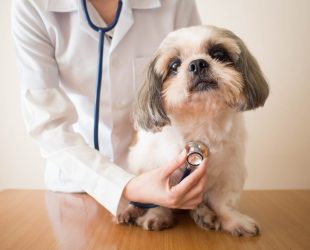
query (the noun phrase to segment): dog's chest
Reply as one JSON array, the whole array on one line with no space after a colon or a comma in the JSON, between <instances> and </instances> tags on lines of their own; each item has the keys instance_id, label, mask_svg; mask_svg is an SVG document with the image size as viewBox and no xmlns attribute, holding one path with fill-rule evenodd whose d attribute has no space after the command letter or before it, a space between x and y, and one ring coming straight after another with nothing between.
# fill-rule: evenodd
<instances>
[{"instance_id":1,"label":"dog's chest","mask_svg":"<svg viewBox=\"0 0 310 250\"><path fill-rule=\"evenodd\" d=\"M137 174L156 168L166 166L174 160L181 152L184 148L187 142L192 141L200 141L209 147L210 155L212 158L212 154L223 150L223 144L225 140L229 140L227 133L231 130L232 124L227 121L225 126L221 124L209 122L198 122L194 125L193 123L184 123L180 125L165 126L160 133L152 133L144 131L139 131L137 144L131 148L129 156L129 169L132 173Z\"/></svg>"}]
</instances>

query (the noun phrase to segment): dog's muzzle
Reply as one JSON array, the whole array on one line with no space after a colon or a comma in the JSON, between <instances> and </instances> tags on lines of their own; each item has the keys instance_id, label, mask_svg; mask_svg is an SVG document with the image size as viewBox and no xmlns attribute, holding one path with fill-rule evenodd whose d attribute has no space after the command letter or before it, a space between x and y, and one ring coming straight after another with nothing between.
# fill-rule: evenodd
<instances>
[{"instance_id":1,"label":"dog's muzzle","mask_svg":"<svg viewBox=\"0 0 310 250\"><path fill-rule=\"evenodd\" d=\"M192 79L190 88L189 89L191 92L208 91L208 90L217 88L218 86L216 81L208 76L209 63L203 59L197 59L195 60L194 60L189 63L188 70L190 74Z\"/></svg>"}]
</instances>

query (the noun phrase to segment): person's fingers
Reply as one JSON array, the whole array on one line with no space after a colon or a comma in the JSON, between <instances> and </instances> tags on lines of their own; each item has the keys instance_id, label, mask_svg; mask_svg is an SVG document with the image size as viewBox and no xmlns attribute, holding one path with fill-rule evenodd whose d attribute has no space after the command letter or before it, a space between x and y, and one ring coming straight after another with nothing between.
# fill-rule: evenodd
<instances>
[{"instance_id":1,"label":"person's fingers","mask_svg":"<svg viewBox=\"0 0 310 250\"><path fill-rule=\"evenodd\" d=\"M173 204L172 205L173 207L178 208L184 209L188 209L192 208L196 206L203 201L203 197L206 180L206 176L202 176L197 185L194 185L192 189L190 190L185 194L181 196L177 199L175 199Z\"/></svg>"},{"instance_id":2,"label":"person's fingers","mask_svg":"<svg viewBox=\"0 0 310 250\"><path fill-rule=\"evenodd\" d=\"M195 185L193 185L191 189L183 195L181 197L180 204L186 204L190 201L198 197L202 197L205 189L206 179L206 174L202 175Z\"/></svg>"},{"instance_id":3,"label":"person's fingers","mask_svg":"<svg viewBox=\"0 0 310 250\"><path fill-rule=\"evenodd\" d=\"M185 204L180 206L179 209L189 209L191 210L197 208L200 203L201 203L200 199L196 198L197 199L194 199L191 201Z\"/></svg>"},{"instance_id":4,"label":"person's fingers","mask_svg":"<svg viewBox=\"0 0 310 250\"><path fill-rule=\"evenodd\" d=\"M206 181L206 175L203 175L198 181L196 185L195 185L184 195L182 200L181 203L185 204L194 199L201 198L202 198L204 192Z\"/></svg>"},{"instance_id":5,"label":"person's fingers","mask_svg":"<svg viewBox=\"0 0 310 250\"><path fill-rule=\"evenodd\" d=\"M207 159L204 159L197 169L187 177L184 179L178 184L172 187L171 188L171 192L175 193L176 196L186 194L192 187L198 183L202 176L206 174Z\"/></svg>"},{"instance_id":6,"label":"person's fingers","mask_svg":"<svg viewBox=\"0 0 310 250\"><path fill-rule=\"evenodd\" d=\"M163 176L166 177L170 177L171 174L179 168L183 166L184 166L185 163L188 150L188 147L185 147L181 154L171 163L166 167L163 168Z\"/></svg>"}]
</instances>

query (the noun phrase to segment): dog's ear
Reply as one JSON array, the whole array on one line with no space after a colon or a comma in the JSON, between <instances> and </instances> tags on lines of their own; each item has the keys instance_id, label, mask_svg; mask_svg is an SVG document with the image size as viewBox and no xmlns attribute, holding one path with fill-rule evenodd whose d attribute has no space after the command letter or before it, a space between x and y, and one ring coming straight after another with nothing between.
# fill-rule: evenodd
<instances>
[{"instance_id":1,"label":"dog's ear","mask_svg":"<svg viewBox=\"0 0 310 250\"><path fill-rule=\"evenodd\" d=\"M242 111L254 109L260 107L258 106L263 106L269 94L269 88L267 83L259 66L259 65L254 57L247 48L243 41L239 38L237 38L241 51L240 57L236 63L236 67L239 69L242 74L244 82L243 94L244 96L244 101L240 103L239 110Z\"/></svg>"},{"instance_id":2,"label":"dog's ear","mask_svg":"<svg viewBox=\"0 0 310 250\"><path fill-rule=\"evenodd\" d=\"M135 104L134 111L134 119L135 127L139 127L145 130L155 132L161 131L162 127L168 124L170 124L170 120L164 110L162 102L162 88L163 84L164 76L155 71L155 67L158 56L156 56L151 62L148 68L147 75L146 79L139 92L138 97Z\"/></svg>"}]
</instances>

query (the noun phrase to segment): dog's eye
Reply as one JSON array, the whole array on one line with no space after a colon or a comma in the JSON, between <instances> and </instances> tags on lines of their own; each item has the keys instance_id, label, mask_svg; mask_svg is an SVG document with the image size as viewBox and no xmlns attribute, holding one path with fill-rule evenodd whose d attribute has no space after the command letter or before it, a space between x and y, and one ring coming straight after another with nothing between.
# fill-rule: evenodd
<instances>
[{"instance_id":1,"label":"dog's eye","mask_svg":"<svg viewBox=\"0 0 310 250\"><path fill-rule=\"evenodd\" d=\"M210 56L214 59L221 61L226 61L230 60L230 59L225 49L221 48L215 48L210 51Z\"/></svg>"},{"instance_id":2,"label":"dog's eye","mask_svg":"<svg viewBox=\"0 0 310 250\"><path fill-rule=\"evenodd\" d=\"M169 73L177 74L176 73L178 72L178 68L181 64L181 63L180 59L175 59L177 60L172 61L169 66Z\"/></svg>"}]
</instances>

